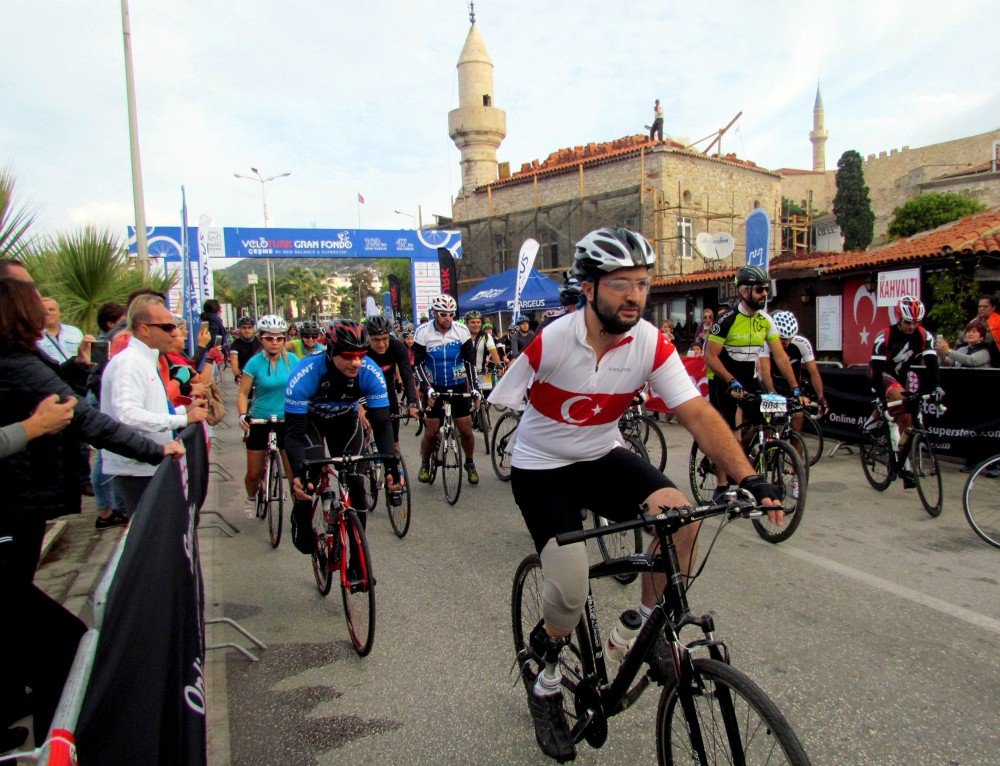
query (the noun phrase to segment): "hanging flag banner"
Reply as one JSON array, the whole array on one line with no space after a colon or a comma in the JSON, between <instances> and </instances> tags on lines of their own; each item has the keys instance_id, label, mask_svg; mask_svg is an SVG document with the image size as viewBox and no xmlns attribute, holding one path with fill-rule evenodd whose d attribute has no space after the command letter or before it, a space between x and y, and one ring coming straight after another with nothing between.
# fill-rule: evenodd
<instances>
[{"instance_id":1,"label":"hanging flag banner","mask_svg":"<svg viewBox=\"0 0 1000 766\"><path fill-rule=\"evenodd\" d=\"M452 254L446 248L438 248L438 254L441 289L442 294L449 295L458 301L458 285L457 268Z\"/></svg>"},{"instance_id":2,"label":"hanging flag banner","mask_svg":"<svg viewBox=\"0 0 1000 766\"><path fill-rule=\"evenodd\" d=\"M767 270L769 264L771 225L770 219L764 208L758 207L747 216L745 223L746 261L747 266L759 266Z\"/></svg>"},{"instance_id":3,"label":"hanging flag banner","mask_svg":"<svg viewBox=\"0 0 1000 766\"><path fill-rule=\"evenodd\" d=\"M403 316L401 302L401 287L399 277L394 274L389 274L387 280L391 302L394 314L401 320Z\"/></svg>"},{"instance_id":4,"label":"hanging flag banner","mask_svg":"<svg viewBox=\"0 0 1000 766\"><path fill-rule=\"evenodd\" d=\"M187 224L187 211L185 189L181 186L182 208L181 212L182 220L182 263L184 306L182 313L188 328L187 346L186 351L188 355L193 356L197 341L202 301L199 300L200 290L199 268L197 263L192 264L191 231Z\"/></svg>"},{"instance_id":5,"label":"hanging flag banner","mask_svg":"<svg viewBox=\"0 0 1000 766\"><path fill-rule=\"evenodd\" d=\"M533 239L529 238L522 245L519 253L513 307L513 312L515 316L520 314L520 297L526 281L532 270L535 259L540 246L538 242Z\"/></svg>"},{"instance_id":6,"label":"hanging flag banner","mask_svg":"<svg viewBox=\"0 0 1000 766\"><path fill-rule=\"evenodd\" d=\"M365 314L366 318L381 315L375 299L373 296L369 295L366 300L365 305Z\"/></svg>"},{"instance_id":7,"label":"hanging flag banner","mask_svg":"<svg viewBox=\"0 0 1000 766\"><path fill-rule=\"evenodd\" d=\"M395 326L395 313L393 309L391 296L389 292L384 292L382 295L382 314Z\"/></svg>"}]
</instances>

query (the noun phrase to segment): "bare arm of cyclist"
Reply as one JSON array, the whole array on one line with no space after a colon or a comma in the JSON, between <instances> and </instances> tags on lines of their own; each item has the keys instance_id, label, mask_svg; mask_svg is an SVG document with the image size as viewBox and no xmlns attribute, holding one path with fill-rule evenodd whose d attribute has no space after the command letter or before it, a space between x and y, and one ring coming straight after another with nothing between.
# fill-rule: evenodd
<instances>
[{"instance_id":1,"label":"bare arm of cyclist","mask_svg":"<svg viewBox=\"0 0 1000 766\"><path fill-rule=\"evenodd\" d=\"M795 389L799 387L787 353L781 343L780 339L776 338L772 340L767 341L771 356L790 388ZM807 397L801 396L799 398L800 403L807 404L809 401Z\"/></svg>"},{"instance_id":2,"label":"bare arm of cyclist","mask_svg":"<svg viewBox=\"0 0 1000 766\"><path fill-rule=\"evenodd\" d=\"M764 389L768 393L775 394L775 389L772 374L772 368L769 356L760 355L757 361L757 366L759 378Z\"/></svg>"},{"instance_id":3,"label":"bare arm of cyclist","mask_svg":"<svg viewBox=\"0 0 1000 766\"><path fill-rule=\"evenodd\" d=\"M243 420L243 416L249 412L249 397L253 384L254 379L248 375L244 375L241 379L239 391L237 395L237 411L241 418L240 423L243 430L247 432L250 430L250 426Z\"/></svg>"}]
</instances>

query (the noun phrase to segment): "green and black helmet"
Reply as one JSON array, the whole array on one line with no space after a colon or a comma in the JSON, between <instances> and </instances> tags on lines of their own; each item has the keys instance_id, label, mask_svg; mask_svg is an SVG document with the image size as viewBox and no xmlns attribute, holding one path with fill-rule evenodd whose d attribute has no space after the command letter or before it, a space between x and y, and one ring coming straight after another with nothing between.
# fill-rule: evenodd
<instances>
[{"instance_id":1,"label":"green and black helmet","mask_svg":"<svg viewBox=\"0 0 1000 766\"><path fill-rule=\"evenodd\" d=\"M770 285L770 279L767 271L763 267L747 265L739 269L734 279L735 284L739 287L747 285Z\"/></svg>"}]
</instances>

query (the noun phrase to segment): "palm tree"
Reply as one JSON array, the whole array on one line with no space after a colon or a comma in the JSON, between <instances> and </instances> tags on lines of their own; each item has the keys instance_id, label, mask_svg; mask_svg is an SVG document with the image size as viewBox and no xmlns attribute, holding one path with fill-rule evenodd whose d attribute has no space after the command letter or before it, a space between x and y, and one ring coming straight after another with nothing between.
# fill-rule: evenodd
<instances>
[{"instance_id":1,"label":"palm tree","mask_svg":"<svg viewBox=\"0 0 1000 766\"><path fill-rule=\"evenodd\" d=\"M281 278L277 289L281 294L295 300L299 315L303 317L310 317L318 312L326 292L326 286L323 278L310 268L301 266L293 266Z\"/></svg>"},{"instance_id":2,"label":"palm tree","mask_svg":"<svg viewBox=\"0 0 1000 766\"><path fill-rule=\"evenodd\" d=\"M146 275L136 266L130 262L121 240L108 229L99 229L88 226L78 230L58 234L22 255L22 260L42 295L58 300L65 321L89 332L96 331L96 311L104 302L113 301L125 304L131 292L147 287L166 294L176 282L176 276Z\"/></svg>"},{"instance_id":3,"label":"palm tree","mask_svg":"<svg viewBox=\"0 0 1000 766\"><path fill-rule=\"evenodd\" d=\"M0 171L0 257L18 258L25 253L29 244L29 230L35 219L35 211L22 206L14 208L13 203L15 180L12 170L9 166Z\"/></svg>"}]
</instances>

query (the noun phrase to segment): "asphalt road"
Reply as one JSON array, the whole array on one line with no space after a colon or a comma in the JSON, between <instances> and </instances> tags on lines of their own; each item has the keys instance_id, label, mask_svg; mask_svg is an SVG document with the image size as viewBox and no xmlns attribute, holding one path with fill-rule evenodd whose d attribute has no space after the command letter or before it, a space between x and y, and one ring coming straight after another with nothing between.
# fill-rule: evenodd
<instances>
[{"instance_id":1,"label":"asphalt road","mask_svg":"<svg viewBox=\"0 0 1000 766\"><path fill-rule=\"evenodd\" d=\"M229 750L234 764L523 764L548 762L535 745L523 689L511 673L510 589L515 566L533 548L507 486L495 479L479 440L480 486L464 486L457 507L446 506L441 485L414 485L414 522L405 540L394 537L383 507L368 521L369 539L378 582L376 641L371 655L360 660L350 647L338 591L323 599L314 587L309 558L296 552L287 536L276 551L269 547L265 523L241 517L243 453L234 430L221 431L215 457L238 477L233 482L216 481L215 506L243 532L211 543L214 610L236 618L270 645L256 665L231 652L226 662L223 725L228 717ZM960 490L964 479L954 464L945 464L945 508L938 520L926 516L915 494L896 485L878 494L866 485L856 454L839 453L813 468L808 506L800 528L790 540L776 547L760 540L748 523L731 525L720 536L703 575L690 592L693 610L717 612L718 633L732 651L733 663L760 683L790 719L815 765L994 766L1000 762L1000 554L973 535L961 512ZM654 720L659 690L653 686L633 708L611 721L609 739L601 751L582 745L576 762L587 764L655 764ZM620 610L637 604L639 587L601 581L594 586L605 635ZM680 426L665 426L670 450L667 473L684 489L690 438ZM402 444L411 469L419 463L412 425L403 429Z\"/></svg>"}]
</instances>

